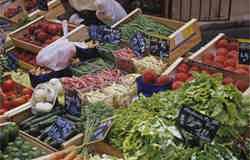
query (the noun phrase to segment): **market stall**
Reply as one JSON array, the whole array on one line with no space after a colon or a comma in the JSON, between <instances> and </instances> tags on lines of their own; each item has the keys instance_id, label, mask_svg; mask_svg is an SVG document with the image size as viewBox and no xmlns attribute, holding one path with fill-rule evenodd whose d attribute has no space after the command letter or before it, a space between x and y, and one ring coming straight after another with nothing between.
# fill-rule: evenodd
<instances>
[{"instance_id":1,"label":"market stall","mask_svg":"<svg viewBox=\"0 0 250 160\"><path fill-rule=\"evenodd\" d=\"M224 34L220 34L207 44L194 53L189 51L202 41L199 23L195 18L186 23L159 17L144 15L140 9L136 9L113 25L93 25L89 26L81 25L77 26L69 24L65 21L59 21L48 13L40 10L34 11L47 15L39 17L9 33L12 43L11 47L4 47L3 52L0 56L0 121L10 121L5 123L0 123L0 160L16 159L55 160L193 160L215 160L219 159L228 160L248 160L250 156L250 138L249 134L250 126L250 47L249 43L239 41ZM62 15L65 11L54 9L55 15ZM56 5L61 5L58 0Z\"/></svg>"}]
</instances>

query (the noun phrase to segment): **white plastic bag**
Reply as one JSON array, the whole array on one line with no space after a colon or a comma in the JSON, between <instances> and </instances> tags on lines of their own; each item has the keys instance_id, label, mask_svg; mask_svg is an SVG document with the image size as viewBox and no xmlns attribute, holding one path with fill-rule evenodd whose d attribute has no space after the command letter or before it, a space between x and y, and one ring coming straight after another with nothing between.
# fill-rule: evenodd
<instances>
[{"instance_id":1,"label":"white plastic bag","mask_svg":"<svg viewBox=\"0 0 250 160\"><path fill-rule=\"evenodd\" d=\"M58 71L64 69L70 64L70 60L75 56L76 50L76 49L73 43L68 41L67 39L60 39L55 42L44 48L40 51L36 58L36 61L38 65L46 67L55 71Z\"/></svg>"},{"instance_id":2,"label":"white plastic bag","mask_svg":"<svg viewBox=\"0 0 250 160\"><path fill-rule=\"evenodd\" d=\"M102 21L107 24L113 24L115 23L126 16L127 14L123 7L116 1L114 0L96 0L95 4L97 7L96 16Z\"/></svg>"}]
</instances>

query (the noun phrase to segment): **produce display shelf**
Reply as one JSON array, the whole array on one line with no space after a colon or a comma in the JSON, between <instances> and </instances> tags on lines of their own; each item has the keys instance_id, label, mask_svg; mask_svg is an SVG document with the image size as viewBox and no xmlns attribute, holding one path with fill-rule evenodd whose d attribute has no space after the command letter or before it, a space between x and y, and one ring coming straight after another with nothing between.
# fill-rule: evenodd
<instances>
[{"instance_id":1,"label":"produce display shelf","mask_svg":"<svg viewBox=\"0 0 250 160\"><path fill-rule=\"evenodd\" d=\"M195 63L202 63L202 59L201 61L203 55L209 52L215 52L215 46L218 42L220 40L224 38L226 39L230 39L225 34L221 33L217 35L217 36L204 46L200 48L200 49L189 57L189 60L193 61ZM232 74L236 79L240 80L244 80L248 81L249 84L249 89L245 91L244 94L246 95L250 95L250 91L249 93L250 85L250 74L246 75L238 74L233 71L227 70L224 69L226 68L223 68L208 64L205 64L208 66L213 68L217 68L219 70L223 73L225 73ZM236 67L244 67L249 68L248 66L244 65L238 63L238 57L237 60Z\"/></svg>"},{"instance_id":2,"label":"produce display shelf","mask_svg":"<svg viewBox=\"0 0 250 160\"><path fill-rule=\"evenodd\" d=\"M64 8L61 2L59 1L61 0L51 0L53 1L49 1L48 4L48 12L42 11L38 9L28 15L29 17L33 17L44 16L49 19L55 19L60 15L65 12Z\"/></svg>"},{"instance_id":3,"label":"produce display shelf","mask_svg":"<svg viewBox=\"0 0 250 160\"><path fill-rule=\"evenodd\" d=\"M21 27L13 32L12 31L9 35L12 40L15 47L21 48L31 52L35 54L37 54L43 47L23 40L19 38L18 37L23 34L23 32L27 31L27 30L30 26L38 23L42 21L46 21L50 23L57 24L62 24L57 21L49 20L45 20L45 18L46 17L42 16L29 23L24 26ZM75 29L77 27L74 25L69 24L69 32Z\"/></svg>"},{"instance_id":4,"label":"produce display shelf","mask_svg":"<svg viewBox=\"0 0 250 160\"><path fill-rule=\"evenodd\" d=\"M201 34L200 27L196 18L189 21L186 23L169 19L152 16L144 15L145 17L150 19L165 26L175 29L176 31L169 36L167 42L169 46L169 56L166 61L170 64L174 62L178 57L182 56L187 53L190 49L194 47L199 43L201 42ZM136 9L130 13L124 18L119 21L113 25L112 24L112 28L118 28L124 24L126 24L130 22L136 18L138 16L143 15L141 9Z\"/></svg>"},{"instance_id":5,"label":"produce display shelf","mask_svg":"<svg viewBox=\"0 0 250 160\"><path fill-rule=\"evenodd\" d=\"M31 136L20 130L19 131L19 136L26 141L27 141L33 145L33 146L37 147L42 150L49 154L58 151L56 150L53 148L52 148L46 144L42 142L41 142L34 137ZM9 124L14 123L12 122L3 122L5 123L0 123L0 128L1 128Z\"/></svg>"}]
</instances>

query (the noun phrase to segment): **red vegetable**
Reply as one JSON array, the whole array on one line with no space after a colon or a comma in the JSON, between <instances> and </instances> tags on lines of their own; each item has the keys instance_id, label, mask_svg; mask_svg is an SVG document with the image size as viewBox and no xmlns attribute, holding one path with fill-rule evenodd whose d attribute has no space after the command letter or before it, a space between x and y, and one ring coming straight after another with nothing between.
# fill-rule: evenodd
<instances>
[{"instance_id":1,"label":"red vegetable","mask_svg":"<svg viewBox=\"0 0 250 160\"><path fill-rule=\"evenodd\" d=\"M246 71L246 70L242 68L239 68L235 70L236 73L245 75L249 75L248 71Z\"/></svg>"},{"instance_id":2,"label":"red vegetable","mask_svg":"<svg viewBox=\"0 0 250 160\"><path fill-rule=\"evenodd\" d=\"M189 75L185 73L177 73L175 77L176 81L181 81L185 82L189 77Z\"/></svg>"},{"instance_id":3,"label":"red vegetable","mask_svg":"<svg viewBox=\"0 0 250 160\"><path fill-rule=\"evenodd\" d=\"M222 56L226 57L228 53L228 50L225 48L219 48L218 50L217 48L216 55L217 56Z\"/></svg>"},{"instance_id":4,"label":"red vegetable","mask_svg":"<svg viewBox=\"0 0 250 160\"><path fill-rule=\"evenodd\" d=\"M144 83L152 83L150 84L154 83L158 76L155 72L155 71L151 69L148 69L144 70L142 77L143 76Z\"/></svg>"},{"instance_id":5,"label":"red vegetable","mask_svg":"<svg viewBox=\"0 0 250 160\"><path fill-rule=\"evenodd\" d=\"M238 52L239 48L239 43L237 42L230 42L228 45L227 49L230 51L233 50L237 50Z\"/></svg>"},{"instance_id":6,"label":"red vegetable","mask_svg":"<svg viewBox=\"0 0 250 160\"><path fill-rule=\"evenodd\" d=\"M166 84L170 79L171 78L167 75L163 75L163 76L158 77L155 83L155 85L161 86Z\"/></svg>"},{"instance_id":7,"label":"red vegetable","mask_svg":"<svg viewBox=\"0 0 250 160\"><path fill-rule=\"evenodd\" d=\"M229 43L228 44L228 40L224 39L219 40L216 44L216 48L227 48Z\"/></svg>"},{"instance_id":8,"label":"red vegetable","mask_svg":"<svg viewBox=\"0 0 250 160\"><path fill-rule=\"evenodd\" d=\"M231 50L230 53L229 51L227 57L230 58L237 59L238 53L239 52L235 50Z\"/></svg>"},{"instance_id":9,"label":"red vegetable","mask_svg":"<svg viewBox=\"0 0 250 160\"><path fill-rule=\"evenodd\" d=\"M183 63L179 65L177 69L177 72L180 72L187 73L189 69L189 66L187 64Z\"/></svg>"},{"instance_id":10,"label":"red vegetable","mask_svg":"<svg viewBox=\"0 0 250 160\"><path fill-rule=\"evenodd\" d=\"M249 84L248 83L248 82L241 80L237 80L235 84L238 89L243 92L247 89Z\"/></svg>"},{"instance_id":11,"label":"red vegetable","mask_svg":"<svg viewBox=\"0 0 250 160\"><path fill-rule=\"evenodd\" d=\"M225 77L223 81L223 84L226 85L230 84L234 84L234 82L233 78L229 77Z\"/></svg>"},{"instance_id":12,"label":"red vegetable","mask_svg":"<svg viewBox=\"0 0 250 160\"><path fill-rule=\"evenodd\" d=\"M4 92L8 92L9 91L14 90L15 86L16 88L16 83L12 80L11 79L4 81L2 85L2 88Z\"/></svg>"},{"instance_id":13,"label":"red vegetable","mask_svg":"<svg viewBox=\"0 0 250 160\"><path fill-rule=\"evenodd\" d=\"M202 61L204 61L208 60L213 61L214 60L214 56L213 53L207 52L209 53L204 53L202 57Z\"/></svg>"},{"instance_id":14,"label":"red vegetable","mask_svg":"<svg viewBox=\"0 0 250 160\"><path fill-rule=\"evenodd\" d=\"M224 66L227 67L231 66L232 67L236 67L236 60L232 59L228 59L224 62Z\"/></svg>"},{"instance_id":15,"label":"red vegetable","mask_svg":"<svg viewBox=\"0 0 250 160\"><path fill-rule=\"evenodd\" d=\"M172 86L172 90L176 90L182 87L184 84L182 81L177 81L173 82Z\"/></svg>"}]
</instances>

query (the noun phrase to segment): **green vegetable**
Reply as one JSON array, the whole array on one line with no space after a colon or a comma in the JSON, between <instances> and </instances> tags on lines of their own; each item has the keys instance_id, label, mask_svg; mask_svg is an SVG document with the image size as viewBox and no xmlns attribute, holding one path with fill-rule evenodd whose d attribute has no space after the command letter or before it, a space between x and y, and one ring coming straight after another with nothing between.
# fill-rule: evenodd
<instances>
[{"instance_id":1,"label":"green vegetable","mask_svg":"<svg viewBox=\"0 0 250 160\"><path fill-rule=\"evenodd\" d=\"M96 119L98 122L95 123L98 125L100 124L102 120L107 120L105 119L109 118L113 116L113 108L105 105L104 103L98 102L99 103L90 104L86 106L83 106L81 112L80 125L81 123L81 131L84 131L86 129L85 127L87 120L88 116L91 119Z\"/></svg>"},{"instance_id":2,"label":"green vegetable","mask_svg":"<svg viewBox=\"0 0 250 160\"><path fill-rule=\"evenodd\" d=\"M128 23L123 25L120 27L122 32L122 38L126 40L129 40L134 34L138 32L142 32L146 34L155 35L155 34L160 35L166 36L166 37L170 35L173 31L172 29L165 26L161 24L157 23L150 19L145 17L146 16L137 16L134 20Z\"/></svg>"},{"instance_id":3,"label":"green vegetable","mask_svg":"<svg viewBox=\"0 0 250 160\"><path fill-rule=\"evenodd\" d=\"M233 141L238 137L240 137L247 129L250 122L250 97L244 97L237 89L230 85L226 86L222 85L222 77L217 77L213 78L205 74L193 74L194 79L195 80L185 84L184 87L176 91L169 91L156 94L149 98L140 97L140 99L131 104L128 108L122 109L115 111L112 129L108 137L110 143L122 151L128 160L160 159L169 160L209 160L220 159L225 160L229 159L236 160L238 155L232 152ZM213 145L206 144L204 149L199 147L195 148L190 148L181 141L175 138L166 128L175 126L179 111L184 106L188 106L199 112L216 119L220 124L220 128L214 140ZM158 131L157 128L161 128L162 132ZM168 146L163 142L168 141ZM160 139L164 136L164 140ZM240 155L238 159L242 158Z\"/></svg>"}]
</instances>

